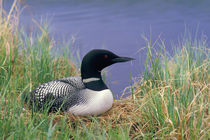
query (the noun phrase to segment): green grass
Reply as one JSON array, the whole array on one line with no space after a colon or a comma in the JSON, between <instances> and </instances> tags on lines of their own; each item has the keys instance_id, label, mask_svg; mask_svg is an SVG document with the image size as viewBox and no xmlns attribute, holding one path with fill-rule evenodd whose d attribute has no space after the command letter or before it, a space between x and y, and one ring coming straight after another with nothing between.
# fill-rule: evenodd
<instances>
[{"instance_id":1,"label":"green grass","mask_svg":"<svg viewBox=\"0 0 210 140\"><path fill-rule=\"evenodd\" d=\"M19 30L17 24L13 19L18 19L18 13L14 12L15 3L9 14L3 16L3 11L0 16L0 113L0 138L3 139L121 139L204 139L208 139L210 134L208 125L209 119L209 78L209 51L207 41L202 38L196 38L184 37L178 46L171 46L176 49L171 57L167 52L163 41L159 40L154 42L146 39L147 57L145 63L145 71L143 77L131 84L132 98L125 99L120 101L115 101L113 108L108 112L100 116L94 117L79 117L64 113L55 113L51 114L34 112L28 108L21 99L22 94L31 90L41 83L68 76L75 75L79 73L75 66L66 53L56 58L52 50L56 48L49 36L46 28L40 27L41 31L30 36ZM155 47L159 44L160 50L155 52Z\"/></svg>"},{"instance_id":2,"label":"green grass","mask_svg":"<svg viewBox=\"0 0 210 140\"><path fill-rule=\"evenodd\" d=\"M210 65L209 56L209 49L207 49L207 43L202 38L198 40L187 37L189 38L184 38L180 44L178 44L182 46L172 46L175 48L179 48L174 52L174 56L168 56L165 50L165 46L163 42L160 43L161 51L155 55L152 54L152 46L156 46L149 42L147 45L148 51L146 63L146 67L143 79L138 92L142 97L144 102L148 102L142 108L143 122L148 122L147 125L151 132L146 134L150 136L163 139L167 137L169 138L174 137L181 139L208 139L209 134L208 123L209 117L208 119L209 109L208 111L209 103L208 105L209 99L208 95L209 91L209 63Z\"/></svg>"}]
</instances>

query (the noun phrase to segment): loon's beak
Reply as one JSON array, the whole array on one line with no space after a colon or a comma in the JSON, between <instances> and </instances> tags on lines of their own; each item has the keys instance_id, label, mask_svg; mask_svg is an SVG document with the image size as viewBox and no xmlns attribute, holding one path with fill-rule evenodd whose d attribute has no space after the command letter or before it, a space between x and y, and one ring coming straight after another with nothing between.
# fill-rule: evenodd
<instances>
[{"instance_id":1,"label":"loon's beak","mask_svg":"<svg viewBox=\"0 0 210 140\"><path fill-rule=\"evenodd\" d=\"M128 61L135 60L134 58L124 57L119 57L112 59L112 62L116 63L120 62L124 62Z\"/></svg>"}]
</instances>

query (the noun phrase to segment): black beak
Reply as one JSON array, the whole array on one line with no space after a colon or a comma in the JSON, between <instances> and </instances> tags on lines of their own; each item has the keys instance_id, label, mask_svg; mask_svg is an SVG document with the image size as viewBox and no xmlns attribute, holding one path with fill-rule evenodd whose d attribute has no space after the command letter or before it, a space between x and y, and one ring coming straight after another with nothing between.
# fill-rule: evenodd
<instances>
[{"instance_id":1,"label":"black beak","mask_svg":"<svg viewBox=\"0 0 210 140\"><path fill-rule=\"evenodd\" d=\"M128 61L135 60L134 58L124 57L119 57L112 59L112 62L116 63L120 62L124 62Z\"/></svg>"}]
</instances>

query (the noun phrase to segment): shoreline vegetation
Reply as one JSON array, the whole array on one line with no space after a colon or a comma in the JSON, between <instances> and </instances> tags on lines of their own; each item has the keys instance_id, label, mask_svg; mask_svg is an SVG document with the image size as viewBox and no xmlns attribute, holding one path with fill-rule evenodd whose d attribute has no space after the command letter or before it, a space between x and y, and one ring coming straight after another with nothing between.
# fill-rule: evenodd
<instances>
[{"instance_id":1,"label":"shoreline vegetation","mask_svg":"<svg viewBox=\"0 0 210 140\"><path fill-rule=\"evenodd\" d=\"M54 57L52 53L52 48L55 47L49 36L47 31L44 27L40 27L40 32L33 35L28 35L19 29L18 21L19 17L18 8L16 4L17 0L15 0L8 14L0 6L0 105L0 135L1 139L190 139L208 139L209 137L209 95L209 65L210 65L208 44L206 39L202 37L193 39L190 36L184 37L178 46L172 46L177 49L171 57L166 51L164 43L161 39L153 43L145 38L146 42L147 56L145 63L145 71L143 76L136 81L132 82L131 91L132 96L115 102L111 110L100 116L82 117L60 112L48 114L46 113L34 112L28 108L21 99L22 95L42 83L63 77L78 75L79 71L76 67L73 60L72 62L66 53L58 57ZM159 52L154 48L159 42L160 46ZM0 0L0 4L2 4L3 0Z\"/></svg>"}]
</instances>

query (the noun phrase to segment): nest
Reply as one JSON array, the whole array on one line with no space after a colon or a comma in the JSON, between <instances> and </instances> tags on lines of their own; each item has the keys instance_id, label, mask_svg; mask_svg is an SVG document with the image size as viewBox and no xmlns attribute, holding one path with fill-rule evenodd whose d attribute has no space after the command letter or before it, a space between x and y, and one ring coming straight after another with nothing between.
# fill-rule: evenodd
<instances>
[{"instance_id":1,"label":"nest","mask_svg":"<svg viewBox=\"0 0 210 140\"><path fill-rule=\"evenodd\" d=\"M80 116L76 116L70 113L66 114L68 115L67 120L68 123L71 124L70 126L73 130L74 126L72 125L76 124L78 127L78 124L81 124L81 127L85 125L87 127L91 126L93 122L97 120L98 123L97 123L99 127L105 127L107 130L110 126L113 127L118 127L119 125L123 127L132 127L135 129L139 129L136 127L136 123L141 119L139 106L135 103L133 99L129 98L121 100L119 100L115 101L111 109L105 113L101 115L96 117L92 116L86 116L88 117ZM56 124L60 122L61 118L65 118L65 114L63 113L60 114L55 116L53 120L53 124Z\"/></svg>"}]
</instances>

